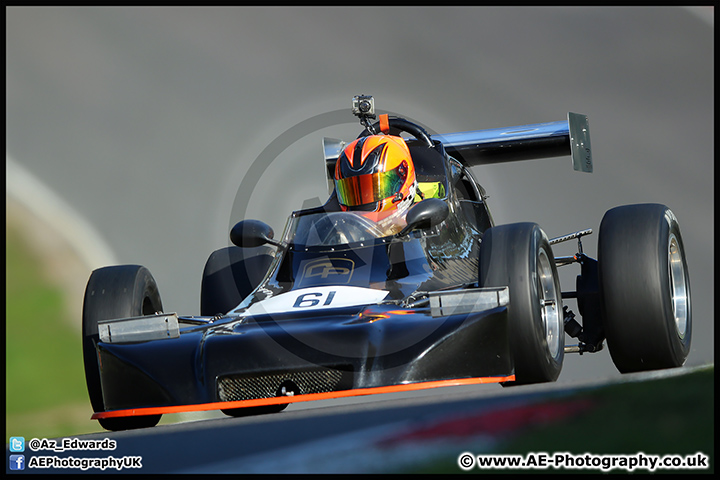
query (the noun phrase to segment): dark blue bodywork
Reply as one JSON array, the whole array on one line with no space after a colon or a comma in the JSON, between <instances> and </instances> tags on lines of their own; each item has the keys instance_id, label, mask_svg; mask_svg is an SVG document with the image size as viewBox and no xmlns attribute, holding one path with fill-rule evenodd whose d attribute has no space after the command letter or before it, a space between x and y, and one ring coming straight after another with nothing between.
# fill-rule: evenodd
<instances>
[{"instance_id":1,"label":"dark blue bodywork","mask_svg":"<svg viewBox=\"0 0 720 480\"><path fill-rule=\"evenodd\" d=\"M478 288L478 253L483 231L493 224L478 186L467 168L447 155L439 142L432 147L409 141L419 182L439 182L450 213L440 225L399 236L355 240L345 244L315 245L297 243L298 237L280 243L266 279L233 311L198 326L181 324L180 337L133 343L97 343L102 391L106 411L131 408L194 404L240 400L276 395L280 385L258 392L245 385L282 380L298 394L461 378L513 375L513 364L508 345L507 306L450 316L434 316L427 298L429 292ZM278 295L334 286L355 287L388 292L380 302L322 309L302 308L332 301L333 290L323 297L304 294L297 296L293 307L284 312L254 313L253 306ZM288 229L296 228L310 218L337 217L336 201L333 195L323 207L293 213Z\"/></svg>"}]
</instances>

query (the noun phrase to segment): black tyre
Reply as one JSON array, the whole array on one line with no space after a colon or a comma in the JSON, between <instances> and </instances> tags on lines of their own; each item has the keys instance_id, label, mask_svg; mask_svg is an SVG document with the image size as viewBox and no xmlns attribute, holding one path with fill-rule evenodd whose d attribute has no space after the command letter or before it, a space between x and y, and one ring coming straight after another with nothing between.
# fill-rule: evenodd
<instances>
[{"instance_id":1,"label":"black tyre","mask_svg":"<svg viewBox=\"0 0 720 480\"><path fill-rule=\"evenodd\" d=\"M264 247L252 248L242 248L233 246L220 249L212 253L207 261L204 269L201 287L201 315L208 316L226 313L234 308L258 286L267 272L274 257L270 253L270 249Z\"/></svg>"},{"instance_id":2,"label":"black tyre","mask_svg":"<svg viewBox=\"0 0 720 480\"><path fill-rule=\"evenodd\" d=\"M251 407L231 409L221 409L222 413L229 416L236 417L243 417L267 414L277 413L285 409L289 404L280 404L278 405L274 405L255 407Z\"/></svg>"},{"instance_id":3,"label":"black tyre","mask_svg":"<svg viewBox=\"0 0 720 480\"><path fill-rule=\"evenodd\" d=\"M138 265L121 265L101 268L92 272L85 291L82 320L83 352L87 389L94 412L101 412L105 410L102 393L96 345L99 339L98 332L98 322L104 320L141 316L162 312L162 304L155 280L146 268ZM114 431L155 426L159 421L162 415L153 415L122 418L100 419L99 423L105 429Z\"/></svg>"},{"instance_id":4,"label":"black tyre","mask_svg":"<svg viewBox=\"0 0 720 480\"><path fill-rule=\"evenodd\" d=\"M690 349L692 324L689 277L681 234L675 215L666 206L657 204L642 204L617 207L606 212L600 226L598 245L598 263L604 322L608 347L614 364L622 373L678 367L684 364Z\"/></svg>"},{"instance_id":5,"label":"black tyre","mask_svg":"<svg viewBox=\"0 0 720 480\"><path fill-rule=\"evenodd\" d=\"M480 285L486 287L509 286L509 343L515 366L516 381L509 384L525 384L555 381L560 374L564 357L564 332L561 291L553 254L546 236L537 224L530 223L520 223L491 227L485 232L480 249Z\"/></svg>"}]
</instances>

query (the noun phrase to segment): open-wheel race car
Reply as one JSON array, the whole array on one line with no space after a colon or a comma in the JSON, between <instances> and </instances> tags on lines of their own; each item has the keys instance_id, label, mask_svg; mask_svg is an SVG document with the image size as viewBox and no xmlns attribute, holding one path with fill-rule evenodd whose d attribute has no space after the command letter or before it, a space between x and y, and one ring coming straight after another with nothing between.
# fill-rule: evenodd
<instances>
[{"instance_id":1,"label":"open-wheel race car","mask_svg":"<svg viewBox=\"0 0 720 480\"><path fill-rule=\"evenodd\" d=\"M83 350L87 385L95 417L106 430L122 430L156 425L162 414L216 409L232 416L276 412L293 402L494 382L509 385L556 381L566 352L598 352L606 341L614 364L623 373L682 366L689 352L691 336L691 310L689 276L678 222L669 207L657 204L625 205L608 210L600 224L597 261L583 253L581 241L590 228L549 239L536 223L494 225L483 190L469 168L481 164L570 155L576 171L593 171L587 116L570 113L565 121L433 136L408 119L375 114L373 97L355 96L353 110L364 129L352 143L324 139L324 159L331 193L325 205L293 212L279 240L268 225L256 220L240 220L229 233L233 245L213 252L207 261L202 278L200 316L164 313L156 282L144 266L126 265L103 267L92 272L85 291L83 314ZM365 199L383 201L393 185L408 181L412 194L389 197L391 206L407 204L391 230L363 207ZM355 174L360 156L382 163L390 139L408 155L396 168ZM556 268L574 263L581 267L574 290L562 291ZM552 245L576 239L578 252L571 257L555 257ZM562 303L567 298L576 298L579 318ZM577 345L565 345L566 334L577 339ZM359 193L369 185L372 193Z\"/></svg>"}]
</instances>

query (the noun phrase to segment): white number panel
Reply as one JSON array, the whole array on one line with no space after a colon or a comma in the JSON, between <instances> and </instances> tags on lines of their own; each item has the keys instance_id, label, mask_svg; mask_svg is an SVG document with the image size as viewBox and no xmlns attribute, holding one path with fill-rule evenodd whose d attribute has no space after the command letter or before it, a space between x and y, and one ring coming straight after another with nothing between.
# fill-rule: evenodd
<instances>
[{"instance_id":1,"label":"white number panel","mask_svg":"<svg viewBox=\"0 0 720 480\"><path fill-rule=\"evenodd\" d=\"M244 312L247 315L253 315L271 313L298 312L302 311L324 309L373 304L380 302L387 296L388 291L352 286L324 286L322 287L313 287L287 292L257 303L253 305Z\"/></svg>"}]
</instances>

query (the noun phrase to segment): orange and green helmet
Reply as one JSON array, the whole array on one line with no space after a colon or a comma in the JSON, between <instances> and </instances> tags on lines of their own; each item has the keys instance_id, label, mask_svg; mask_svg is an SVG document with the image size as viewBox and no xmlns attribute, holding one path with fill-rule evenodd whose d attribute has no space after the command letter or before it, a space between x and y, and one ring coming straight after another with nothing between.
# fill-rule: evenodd
<instances>
[{"instance_id":1,"label":"orange and green helmet","mask_svg":"<svg viewBox=\"0 0 720 480\"><path fill-rule=\"evenodd\" d=\"M390 212L402 207L407 207L413 203L416 190L415 170L408 147L401 137L389 135L370 135L358 139L349 144L338 157L334 174L336 194L342 210L347 211L376 212L378 218L384 218L383 212Z\"/></svg>"}]
</instances>

